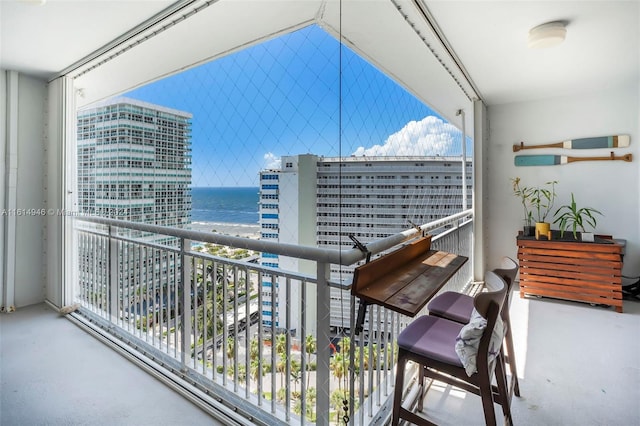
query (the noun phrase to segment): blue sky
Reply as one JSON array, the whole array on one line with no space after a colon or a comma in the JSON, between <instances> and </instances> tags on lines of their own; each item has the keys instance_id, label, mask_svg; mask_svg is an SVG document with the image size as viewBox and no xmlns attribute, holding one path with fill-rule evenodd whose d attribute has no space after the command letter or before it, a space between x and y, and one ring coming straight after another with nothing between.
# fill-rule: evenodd
<instances>
[{"instance_id":1,"label":"blue sky","mask_svg":"<svg viewBox=\"0 0 640 426\"><path fill-rule=\"evenodd\" d=\"M442 121L440 117L397 84L346 47L340 52L340 43L317 26L311 26L188 70L129 92L125 96L193 113L192 128L193 186L258 186L258 172L281 156L309 153L326 156L371 155L460 155L460 131Z\"/></svg>"}]
</instances>

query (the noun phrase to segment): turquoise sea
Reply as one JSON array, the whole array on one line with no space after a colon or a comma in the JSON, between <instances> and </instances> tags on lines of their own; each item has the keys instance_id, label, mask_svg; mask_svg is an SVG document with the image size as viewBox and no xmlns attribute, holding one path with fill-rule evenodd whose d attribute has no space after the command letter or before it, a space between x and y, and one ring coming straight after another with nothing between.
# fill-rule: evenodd
<instances>
[{"instance_id":1,"label":"turquoise sea","mask_svg":"<svg viewBox=\"0 0 640 426\"><path fill-rule=\"evenodd\" d=\"M211 222L245 224L257 224L259 218L258 213L259 191L259 187L202 187L198 188L192 188L192 222Z\"/></svg>"}]
</instances>

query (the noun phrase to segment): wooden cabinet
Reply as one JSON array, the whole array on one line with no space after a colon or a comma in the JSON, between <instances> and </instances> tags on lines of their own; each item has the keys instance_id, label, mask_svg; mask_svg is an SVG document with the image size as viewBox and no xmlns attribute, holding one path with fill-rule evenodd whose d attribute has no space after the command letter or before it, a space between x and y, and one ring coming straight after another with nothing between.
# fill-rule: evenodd
<instances>
[{"instance_id":1,"label":"wooden cabinet","mask_svg":"<svg viewBox=\"0 0 640 426\"><path fill-rule=\"evenodd\" d=\"M583 242L557 239L560 235L554 235L551 240L537 240L533 237L517 236L518 257L520 268L520 296L530 295L541 296L613 306L617 312L621 313L623 308L621 271L622 267L622 245L612 240L596 238L594 242Z\"/></svg>"}]
</instances>

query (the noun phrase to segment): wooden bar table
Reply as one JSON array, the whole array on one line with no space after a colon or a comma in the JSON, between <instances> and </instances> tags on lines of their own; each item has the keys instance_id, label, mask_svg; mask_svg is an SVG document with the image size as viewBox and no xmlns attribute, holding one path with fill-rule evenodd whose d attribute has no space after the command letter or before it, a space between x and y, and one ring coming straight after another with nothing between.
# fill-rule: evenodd
<instances>
[{"instance_id":1,"label":"wooden bar table","mask_svg":"<svg viewBox=\"0 0 640 426\"><path fill-rule=\"evenodd\" d=\"M377 304L413 318L426 304L448 281L462 266L469 258L446 252L430 249L431 239L430 235L407 245L400 249L355 268L352 289L352 295L359 297L361 302L356 328L357 331L361 330L364 319L364 310L367 304Z\"/></svg>"}]
</instances>

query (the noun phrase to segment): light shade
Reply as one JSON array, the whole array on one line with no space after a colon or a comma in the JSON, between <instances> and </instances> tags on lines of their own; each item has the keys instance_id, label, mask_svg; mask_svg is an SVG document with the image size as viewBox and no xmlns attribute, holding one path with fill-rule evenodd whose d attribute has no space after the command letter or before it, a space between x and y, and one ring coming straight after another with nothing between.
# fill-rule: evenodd
<instances>
[{"instance_id":1,"label":"light shade","mask_svg":"<svg viewBox=\"0 0 640 426\"><path fill-rule=\"evenodd\" d=\"M555 46L563 42L566 36L566 23L561 21L555 21L536 26L529 31L528 42L528 48L546 48Z\"/></svg>"}]
</instances>

